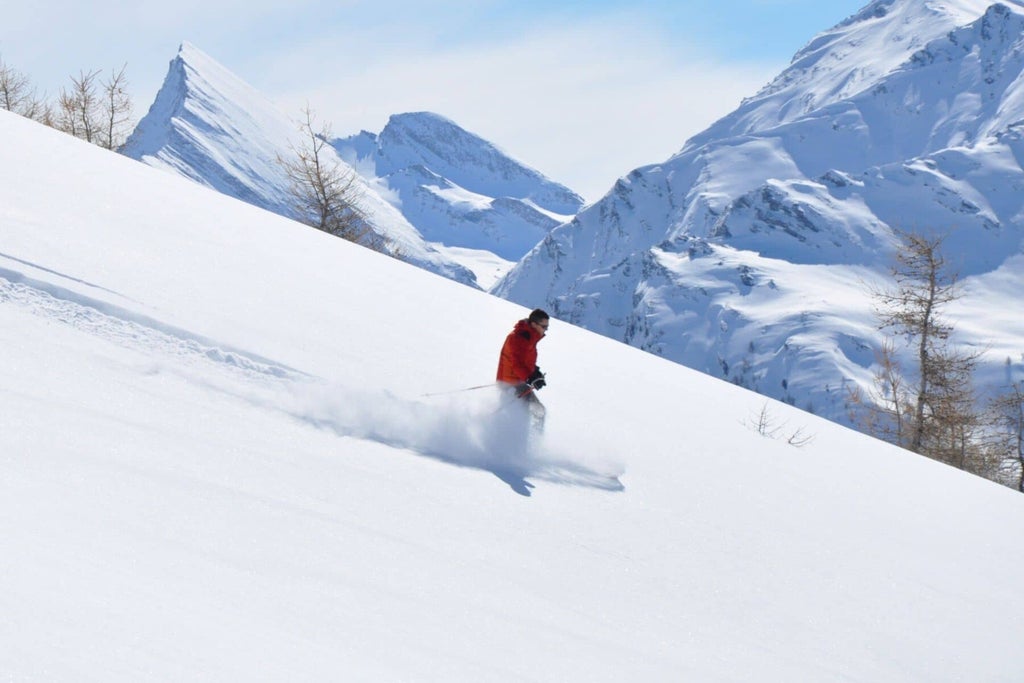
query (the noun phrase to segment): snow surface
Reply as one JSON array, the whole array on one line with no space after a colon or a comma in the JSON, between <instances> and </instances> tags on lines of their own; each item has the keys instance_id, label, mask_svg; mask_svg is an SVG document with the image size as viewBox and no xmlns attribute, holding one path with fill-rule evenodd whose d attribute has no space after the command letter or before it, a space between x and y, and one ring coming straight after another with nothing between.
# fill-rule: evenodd
<instances>
[{"instance_id":1,"label":"snow surface","mask_svg":"<svg viewBox=\"0 0 1024 683\"><path fill-rule=\"evenodd\" d=\"M1024 605L1017 574L1024 561L1024 496L557 320L540 348L549 418L545 435L529 440L521 411L488 385L501 341L524 309L0 111L0 346L0 671L10 680L101 681L187 680L648 681L1006 681L1019 679ZM770 438L753 428L764 409L779 432ZM786 442L798 431L813 440L800 449Z\"/></svg>"}]
</instances>

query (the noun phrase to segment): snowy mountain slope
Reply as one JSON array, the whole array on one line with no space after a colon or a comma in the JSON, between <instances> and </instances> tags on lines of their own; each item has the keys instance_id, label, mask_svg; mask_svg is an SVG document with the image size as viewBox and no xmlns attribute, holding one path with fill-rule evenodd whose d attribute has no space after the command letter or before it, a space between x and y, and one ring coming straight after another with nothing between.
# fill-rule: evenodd
<instances>
[{"instance_id":1,"label":"snowy mountain slope","mask_svg":"<svg viewBox=\"0 0 1024 683\"><path fill-rule=\"evenodd\" d=\"M396 208L431 241L489 251L509 261L518 261L554 227L576 214L584 202L578 195L510 157L490 143L436 114L421 112L393 115L379 135L367 132L332 141L342 156L370 179L385 183L394 193Z\"/></svg>"},{"instance_id":2,"label":"snowy mountain slope","mask_svg":"<svg viewBox=\"0 0 1024 683\"><path fill-rule=\"evenodd\" d=\"M949 233L947 247L967 286L966 308L1014 308L1019 293L985 284L997 268L1016 267L1022 236L1019 124L1024 118L1020 92L1022 15L1019 2L989 6L969 1L894 0L875 3L810 43L770 86L692 140L672 160L632 171L604 198L552 233L492 290L520 303L543 301L562 318L842 422L848 418L840 388L870 381L873 349L880 345L867 292L889 267L896 243L892 228ZM961 331L960 341L983 348L1022 346L1024 327L975 324ZM981 379L1002 383L1007 356L988 352Z\"/></svg>"},{"instance_id":3,"label":"snowy mountain slope","mask_svg":"<svg viewBox=\"0 0 1024 683\"><path fill-rule=\"evenodd\" d=\"M333 161L358 170L363 205L377 231L392 241L403 259L462 283L487 288L553 228L578 210L583 202L576 194L504 154L491 144L432 113L395 115L380 136L368 133L333 141L341 156ZM295 121L281 113L271 102L220 64L187 42L171 64L166 81L150 110L122 151L127 156L190 178L230 196L286 216L293 215L287 181L277 160L301 146Z\"/></svg>"},{"instance_id":4,"label":"snowy mountain slope","mask_svg":"<svg viewBox=\"0 0 1024 683\"><path fill-rule=\"evenodd\" d=\"M166 79L151 107L121 151L124 155L152 166L177 173L225 194L285 216L295 215L288 192L289 182L277 159L289 158L302 144L297 122L279 111L273 103L196 47L186 42L181 45L178 55L171 61ZM419 266L466 284L476 285L472 271L423 239L422 235L380 194L375 186L357 177L361 194L360 204L374 230L391 242L402 257ZM347 167L339 157L332 161ZM334 156L330 148L324 152Z\"/></svg>"},{"instance_id":5,"label":"snowy mountain slope","mask_svg":"<svg viewBox=\"0 0 1024 683\"><path fill-rule=\"evenodd\" d=\"M482 138L463 129L447 118L428 112L394 114L378 136L363 132L357 138L368 138L376 144L369 148L365 141L356 148L369 151L380 175L387 175L412 166L424 166L468 191L487 196L523 198L554 214L574 215L582 204L582 199L566 187L548 179L539 172L524 165ZM342 147L349 147L348 139L338 139L335 144Z\"/></svg>"},{"instance_id":6,"label":"snowy mountain slope","mask_svg":"<svg viewBox=\"0 0 1024 683\"><path fill-rule=\"evenodd\" d=\"M489 380L501 340L523 309L109 153L8 113L0 112L6 163L0 169L0 337L4 350L0 399L0 669L15 679L134 681L194 678L483 680L1010 680L1016 675L1024 606L1014 578L1024 553L1011 539L1024 532L1022 498L1017 494L557 321L541 346L549 419L544 437L523 445L521 415L490 389L456 391ZM765 408L784 438L766 438L751 428ZM798 428L814 439L801 449L784 442Z\"/></svg>"},{"instance_id":7,"label":"snowy mountain slope","mask_svg":"<svg viewBox=\"0 0 1024 683\"><path fill-rule=\"evenodd\" d=\"M836 26L817 35L795 55L789 67L754 96L745 100L736 112L722 119L688 141L687 147L699 146L709 142L774 128L803 119L814 112L842 102L861 93L868 92L902 67L929 42L959 27L973 22L994 4L989 0L874 0L857 13ZM1019 5L1018 0L1008 0L1000 4L1006 6Z\"/></svg>"}]
</instances>

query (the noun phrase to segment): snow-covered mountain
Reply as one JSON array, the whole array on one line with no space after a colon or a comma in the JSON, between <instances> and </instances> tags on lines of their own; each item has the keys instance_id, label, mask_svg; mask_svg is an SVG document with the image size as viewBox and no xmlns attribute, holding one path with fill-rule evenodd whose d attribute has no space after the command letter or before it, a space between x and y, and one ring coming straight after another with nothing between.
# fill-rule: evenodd
<instances>
[{"instance_id":1,"label":"snow-covered mountain","mask_svg":"<svg viewBox=\"0 0 1024 683\"><path fill-rule=\"evenodd\" d=\"M1024 324L1018 316L982 318L978 310L1016 310L1024 281L1024 170L1024 5L1017 1L992 4L975 0L876 0L852 17L811 41L776 79L730 114L687 142L677 156L623 176L605 197L556 229L492 290L526 305L547 305L565 320L840 421L847 419L846 400L850 385L868 386L879 341L867 287L878 284L893 260L894 229L949 234L945 245L967 288L954 312L960 341L986 350L980 379L990 385L1006 381L1007 360L1017 380L1024 343Z\"/></svg>"},{"instance_id":2,"label":"snow-covered mountain","mask_svg":"<svg viewBox=\"0 0 1024 683\"><path fill-rule=\"evenodd\" d=\"M288 194L289 181L278 159L289 159L303 144L297 118L284 114L268 99L196 47L183 42L150 109L121 150L124 155L161 169L177 173L232 197L285 216L294 216L293 203ZM430 243L380 194L379 189L356 174L361 206L375 232L390 242L401 257L418 266L466 284L476 285L475 273L436 245ZM347 166L329 147L324 150L329 162Z\"/></svg>"},{"instance_id":3,"label":"snow-covered mountain","mask_svg":"<svg viewBox=\"0 0 1024 683\"><path fill-rule=\"evenodd\" d=\"M518 261L556 226L574 216L583 205L583 199L570 190L515 160L490 143L436 114L423 112L393 115L379 135L364 131L357 135L334 141L335 147L355 168L383 181L397 194L396 207L431 241L490 251L509 261Z\"/></svg>"},{"instance_id":4,"label":"snow-covered mountain","mask_svg":"<svg viewBox=\"0 0 1024 683\"><path fill-rule=\"evenodd\" d=\"M577 195L508 157L492 145L434 114L411 114L394 117L379 137L366 133L336 143L350 162L358 164L361 204L375 230L393 243L401 257L419 266L465 284L488 287L553 228L577 212L582 202ZM165 81L149 111L122 150L124 155L180 174L233 197L286 216L294 216L286 177L277 159L290 157L301 144L296 117L284 115L272 102L193 45L184 42L171 64ZM348 164L330 149L331 163Z\"/></svg>"},{"instance_id":5,"label":"snow-covered mountain","mask_svg":"<svg viewBox=\"0 0 1024 683\"><path fill-rule=\"evenodd\" d=\"M525 441L524 414L492 387L459 391L491 380L501 340L525 310L0 110L0 563L0 671L10 680L135 682L196 680L351 681L1009 681L1019 679L1024 603L1017 574L1024 561L1024 496L557 320L540 347L549 420L544 435ZM786 441L798 430L811 441L798 449Z\"/></svg>"}]
</instances>

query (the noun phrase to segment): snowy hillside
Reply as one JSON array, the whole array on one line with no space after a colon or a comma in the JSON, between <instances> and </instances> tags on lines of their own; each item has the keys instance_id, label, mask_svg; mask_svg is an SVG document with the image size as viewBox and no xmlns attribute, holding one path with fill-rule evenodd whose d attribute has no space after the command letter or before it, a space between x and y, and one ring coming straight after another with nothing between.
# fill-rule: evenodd
<instances>
[{"instance_id":1,"label":"snowy hillside","mask_svg":"<svg viewBox=\"0 0 1024 683\"><path fill-rule=\"evenodd\" d=\"M393 115L380 135L365 132L333 142L342 156L371 179L380 179L396 193L395 206L431 241L489 251L509 261L518 261L553 228L576 214L584 202L575 193L516 161L490 143L436 114L422 112Z\"/></svg>"},{"instance_id":2,"label":"snowy hillside","mask_svg":"<svg viewBox=\"0 0 1024 683\"><path fill-rule=\"evenodd\" d=\"M123 148L122 154L161 169L177 173L222 193L285 216L294 215L288 192L289 183L278 158L288 159L303 145L296 116L287 116L261 94L190 43L183 43L152 106ZM430 244L380 193L377 187L358 178L361 205L375 231L391 241L403 258L421 267L466 284L477 284L472 270L437 245ZM348 168L339 157L332 161Z\"/></svg>"},{"instance_id":3,"label":"snowy hillside","mask_svg":"<svg viewBox=\"0 0 1024 683\"><path fill-rule=\"evenodd\" d=\"M959 341L986 350L980 380L989 387L1005 381L1008 358L1013 379L1020 379L1024 324L1018 319L1002 325L1002 311L1017 309L1024 273L1021 251L1024 209L1022 158L1024 7L1019 1L990 5L974 0L877 0L843 23L811 40L782 74L733 113L689 141L680 153L663 163L638 169L621 179L607 196L552 233L492 290L519 303L543 302L563 319L836 420L847 420L846 400L850 386L868 387L879 338L867 290L890 268L896 243L892 229L948 234L949 259L966 279Z\"/></svg>"},{"instance_id":4,"label":"snowy hillside","mask_svg":"<svg viewBox=\"0 0 1024 683\"><path fill-rule=\"evenodd\" d=\"M523 416L492 387L463 391L491 380L501 339L525 310L0 111L0 342L4 351L0 369L0 669L10 680L101 681L185 680L650 681L1007 681L1018 677L1024 606L1016 575L1024 560L1024 497L881 443L757 395L558 321L540 347L549 417L543 437L524 442ZM771 438L753 428L763 410L779 431ZM799 449L786 441L798 431L812 441Z\"/></svg>"}]
</instances>

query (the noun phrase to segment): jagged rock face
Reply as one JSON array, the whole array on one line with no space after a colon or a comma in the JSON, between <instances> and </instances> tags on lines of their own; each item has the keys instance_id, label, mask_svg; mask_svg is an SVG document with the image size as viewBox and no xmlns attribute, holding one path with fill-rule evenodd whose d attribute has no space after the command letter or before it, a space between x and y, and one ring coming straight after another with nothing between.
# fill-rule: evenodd
<instances>
[{"instance_id":1,"label":"jagged rock face","mask_svg":"<svg viewBox=\"0 0 1024 683\"><path fill-rule=\"evenodd\" d=\"M493 292L529 306L545 305L565 319L660 355L842 421L846 418L843 396L849 386L870 384L871 347L879 344L868 290L891 266L896 229L948 234L946 249L961 275L982 285L998 270L1018 269L1024 226L1024 175L1021 137L1024 127L1024 7L1019 1L992 5L975 1L881 0L811 41L775 80L664 163L640 168L621 179L606 196L554 231L497 284ZM984 345L990 329L965 329L963 341Z\"/></svg>"},{"instance_id":2,"label":"jagged rock face","mask_svg":"<svg viewBox=\"0 0 1024 683\"><path fill-rule=\"evenodd\" d=\"M583 204L582 199L572 191L513 159L490 143L436 114L421 112L393 115L379 135L367 132L334 141L335 148L357 168L382 181L397 195L396 208L430 240L465 247L490 251L511 262L520 259L553 228L576 213Z\"/></svg>"}]
</instances>

